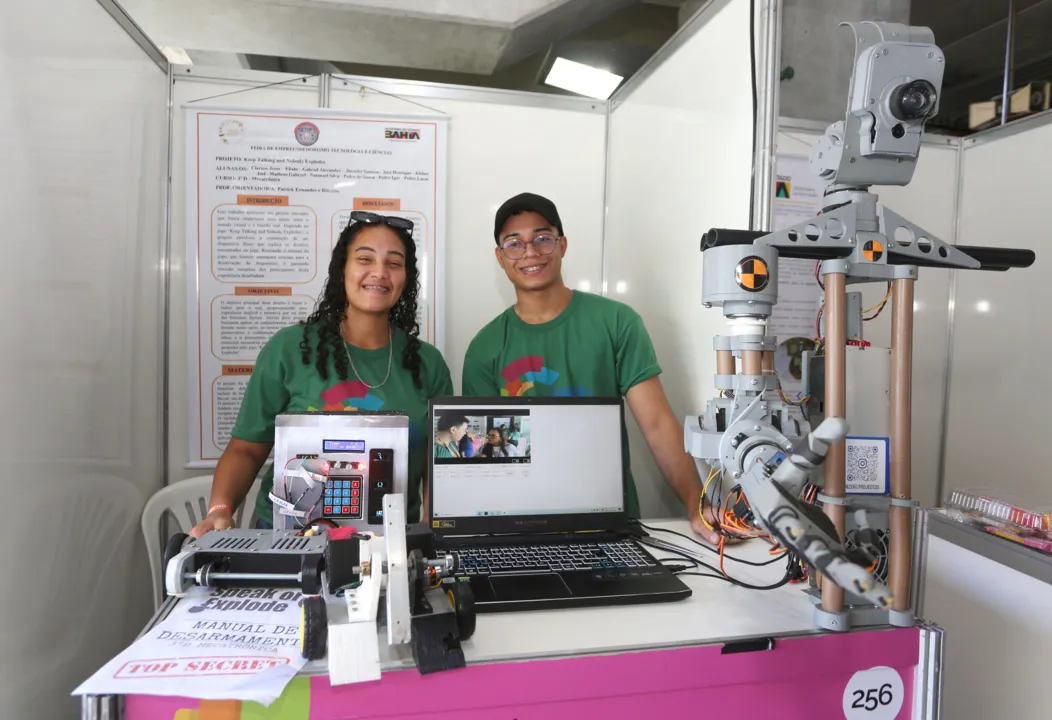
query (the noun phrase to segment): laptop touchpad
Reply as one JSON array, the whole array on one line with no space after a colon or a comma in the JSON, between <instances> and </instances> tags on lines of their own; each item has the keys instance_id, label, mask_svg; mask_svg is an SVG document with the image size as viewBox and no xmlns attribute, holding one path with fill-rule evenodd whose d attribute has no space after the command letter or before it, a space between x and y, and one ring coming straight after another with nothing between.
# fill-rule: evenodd
<instances>
[{"instance_id":1,"label":"laptop touchpad","mask_svg":"<svg viewBox=\"0 0 1052 720\"><path fill-rule=\"evenodd\" d=\"M491 576L489 579L491 587L497 600L537 600L553 598L569 597L573 594L559 575L552 573L542 573L538 574L528 574Z\"/></svg>"}]
</instances>

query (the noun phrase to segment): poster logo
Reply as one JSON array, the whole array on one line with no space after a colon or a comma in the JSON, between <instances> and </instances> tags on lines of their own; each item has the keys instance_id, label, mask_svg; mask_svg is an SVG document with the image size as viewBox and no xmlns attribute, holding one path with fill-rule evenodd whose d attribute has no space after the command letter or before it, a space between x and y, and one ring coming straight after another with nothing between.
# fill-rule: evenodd
<instances>
[{"instance_id":1,"label":"poster logo","mask_svg":"<svg viewBox=\"0 0 1052 720\"><path fill-rule=\"evenodd\" d=\"M863 253L866 260L870 262L876 262L880 260L883 254L883 246L881 242L873 240L865 242L863 249Z\"/></svg>"},{"instance_id":2,"label":"poster logo","mask_svg":"<svg viewBox=\"0 0 1052 720\"><path fill-rule=\"evenodd\" d=\"M750 256L741 260L735 270L735 279L738 286L749 292L760 292L767 286L770 276L768 266L762 258L755 256Z\"/></svg>"},{"instance_id":3,"label":"poster logo","mask_svg":"<svg viewBox=\"0 0 1052 720\"><path fill-rule=\"evenodd\" d=\"M302 145L307 147L312 146L318 141L320 134L319 128L314 124L310 122L303 122L296 126L294 133L297 141Z\"/></svg>"},{"instance_id":4,"label":"poster logo","mask_svg":"<svg viewBox=\"0 0 1052 720\"><path fill-rule=\"evenodd\" d=\"M421 135L420 130L416 129L396 128L385 128L385 138L389 140L408 141L417 141L421 139Z\"/></svg>"},{"instance_id":5,"label":"poster logo","mask_svg":"<svg viewBox=\"0 0 1052 720\"><path fill-rule=\"evenodd\" d=\"M790 199L791 195L791 182L788 178L776 180L776 198Z\"/></svg>"},{"instance_id":6,"label":"poster logo","mask_svg":"<svg viewBox=\"0 0 1052 720\"><path fill-rule=\"evenodd\" d=\"M218 136L224 144L237 144L242 140L245 134L245 129L243 124L240 120L234 119L224 120L219 126L218 131Z\"/></svg>"}]
</instances>

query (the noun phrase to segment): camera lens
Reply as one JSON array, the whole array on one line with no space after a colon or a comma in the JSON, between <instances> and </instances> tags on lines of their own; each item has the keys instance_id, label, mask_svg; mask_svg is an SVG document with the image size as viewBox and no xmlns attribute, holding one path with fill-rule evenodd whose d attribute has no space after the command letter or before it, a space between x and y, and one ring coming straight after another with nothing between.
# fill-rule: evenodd
<instances>
[{"instance_id":1,"label":"camera lens","mask_svg":"<svg viewBox=\"0 0 1052 720\"><path fill-rule=\"evenodd\" d=\"M933 114L936 105L937 97L936 89L932 83L926 80L916 80L896 88L892 93L890 106L893 115L900 120L907 121L919 120L928 117Z\"/></svg>"}]
</instances>

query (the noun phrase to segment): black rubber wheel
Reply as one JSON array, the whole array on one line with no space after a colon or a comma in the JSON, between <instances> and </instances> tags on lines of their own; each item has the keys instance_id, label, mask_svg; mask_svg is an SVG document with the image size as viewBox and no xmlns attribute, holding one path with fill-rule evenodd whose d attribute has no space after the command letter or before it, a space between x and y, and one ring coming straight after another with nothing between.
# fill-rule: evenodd
<instances>
[{"instance_id":1,"label":"black rubber wheel","mask_svg":"<svg viewBox=\"0 0 1052 720\"><path fill-rule=\"evenodd\" d=\"M317 660L325 657L327 646L327 609L324 599L319 596L309 596L302 599L301 610L300 643L301 655L308 660Z\"/></svg>"},{"instance_id":2,"label":"black rubber wheel","mask_svg":"<svg viewBox=\"0 0 1052 720\"><path fill-rule=\"evenodd\" d=\"M180 553L184 544L189 537L186 533L177 533L169 538L166 544L163 555L163 564L164 572L167 572L167 568L171 559Z\"/></svg>"},{"instance_id":3,"label":"black rubber wheel","mask_svg":"<svg viewBox=\"0 0 1052 720\"><path fill-rule=\"evenodd\" d=\"M474 633L476 628L476 612L474 595L469 582L462 582L458 581L450 584L446 589L447 595L454 610L458 628L460 640L469 640Z\"/></svg>"},{"instance_id":4,"label":"black rubber wheel","mask_svg":"<svg viewBox=\"0 0 1052 720\"><path fill-rule=\"evenodd\" d=\"M309 559L305 556L301 561L301 591L306 595L312 596L320 594L322 589L321 570L321 565L319 561Z\"/></svg>"}]
</instances>

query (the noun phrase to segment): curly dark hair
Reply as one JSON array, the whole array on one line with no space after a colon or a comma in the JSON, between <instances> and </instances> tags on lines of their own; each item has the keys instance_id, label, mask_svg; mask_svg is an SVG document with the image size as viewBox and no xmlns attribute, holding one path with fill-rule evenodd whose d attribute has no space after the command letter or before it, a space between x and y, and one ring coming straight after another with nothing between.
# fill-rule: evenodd
<instances>
[{"instance_id":1,"label":"curly dark hair","mask_svg":"<svg viewBox=\"0 0 1052 720\"><path fill-rule=\"evenodd\" d=\"M312 314L303 323L303 333L300 345L303 365L311 365L309 334L310 327L317 324L319 331L315 364L323 380L329 379L328 360L331 352L338 377L343 381L348 380L349 363L343 345L341 325L348 307L345 284L345 270L350 248L356 235L367 225L357 222L350 224L343 230L333 251L324 288ZM402 366L411 372L414 384L418 387L422 386L420 375L421 371L419 328L416 318L420 285L415 243L408 230L387 226L401 238L405 252L406 283L398 300L389 312L389 321L392 326L405 332L408 339L402 355Z\"/></svg>"},{"instance_id":2,"label":"curly dark hair","mask_svg":"<svg viewBox=\"0 0 1052 720\"><path fill-rule=\"evenodd\" d=\"M507 454L508 440L506 434L502 427L494 427L489 431L495 431L499 434L500 442L499 448L501 452ZM493 457L497 450L487 441L480 452L480 454L486 457Z\"/></svg>"}]
</instances>

